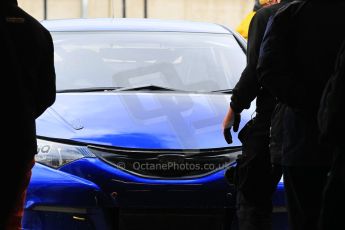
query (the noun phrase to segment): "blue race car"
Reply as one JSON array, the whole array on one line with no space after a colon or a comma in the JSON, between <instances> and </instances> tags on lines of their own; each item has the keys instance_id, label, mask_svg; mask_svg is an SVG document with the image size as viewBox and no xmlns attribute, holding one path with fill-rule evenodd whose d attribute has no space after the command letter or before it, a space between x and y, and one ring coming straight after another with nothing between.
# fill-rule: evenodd
<instances>
[{"instance_id":1,"label":"blue race car","mask_svg":"<svg viewBox=\"0 0 345 230\"><path fill-rule=\"evenodd\" d=\"M237 82L246 64L246 43L241 37L225 27L215 24L191 22L135 19L77 19L69 20L46 21L42 24L52 32L55 49L55 64L57 76L57 101L37 120L38 150L32 181L29 187L23 224L25 229L221 229L234 229L235 201L234 187L225 180L224 173L227 168L235 164L236 156L241 153L241 145L235 133L233 144L229 145L223 140L220 125L228 107L232 89ZM287 229L282 185L280 185L275 198L275 229ZM255 110L251 109L243 114L241 127L249 120Z\"/></svg>"}]
</instances>

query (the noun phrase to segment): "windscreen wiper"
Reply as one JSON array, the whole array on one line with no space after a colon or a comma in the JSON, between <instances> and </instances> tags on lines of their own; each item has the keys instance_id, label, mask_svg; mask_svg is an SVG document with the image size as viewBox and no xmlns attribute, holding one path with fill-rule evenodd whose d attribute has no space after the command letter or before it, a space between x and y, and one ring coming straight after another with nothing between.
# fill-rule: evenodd
<instances>
[{"instance_id":1,"label":"windscreen wiper","mask_svg":"<svg viewBox=\"0 0 345 230\"><path fill-rule=\"evenodd\" d=\"M217 93L221 93L232 94L233 93L233 89L224 89L222 90L218 90L212 91L210 92Z\"/></svg>"},{"instance_id":2,"label":"windscreen wiper","mask_svg":"<svg viewBox=\"0 0 345 230\"><path fill-rule=\"evenodd\" d=\"M141 85L143 86L126 87L120 88L113 91L138 91L142 90L155 91L182 91L184 90L170 88L166 87L159 86L155 85Z\"/></svg>"},{"instance_id":3,"label":"windscreen wiper","mask_svg":"<svg viewBox=\"0 0 345 230\"><path fill-rule=\"evenodd\" d=\"M91 87L89 88L83 88L71 89L57 90L57 93L65 93L82 92L99 92L112 91L122 88L120 87Z\"/></svg>"}]
</instances>

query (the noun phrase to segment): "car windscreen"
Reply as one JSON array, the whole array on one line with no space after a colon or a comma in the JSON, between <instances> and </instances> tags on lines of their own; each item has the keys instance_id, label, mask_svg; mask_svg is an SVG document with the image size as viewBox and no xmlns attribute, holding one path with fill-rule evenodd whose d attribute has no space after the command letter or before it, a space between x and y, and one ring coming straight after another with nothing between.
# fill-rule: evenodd
<instances>
[{"instance_id":1,"label":"car windscreen","mask_svg":"<svg viewBox=\"0 0 345 230\"><path fill-rule=\"evenodd\" d=\"M105 32L52 32L55 48L55 65L57 77L57 90L76 89L94 87L139 87L143 85L151 85L187 91L197 91L202 92L232 89L237 82L246 63L245 54L232 34L193 33L171 32Z\"/></svg>"}]
</instances>

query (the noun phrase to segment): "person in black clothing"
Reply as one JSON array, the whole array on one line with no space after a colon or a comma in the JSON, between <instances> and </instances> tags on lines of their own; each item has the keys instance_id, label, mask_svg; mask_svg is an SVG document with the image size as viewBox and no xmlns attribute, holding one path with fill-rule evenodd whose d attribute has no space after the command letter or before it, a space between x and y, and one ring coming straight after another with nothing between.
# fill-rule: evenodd
<instances>
[{"instance_id":1,"label":"person in black clothing","mask_svg":"<svg viewBox=\"0 0 345 230\"><path fill-rule=\"evenodd\" d=\"M323 201L320 220L321 230L326 230L330 229L335 230L341 230L345 229L345 224L344 220L345 216L343 209L345 205L345 146L342 133L345 131L345 122L343 116L345 112L345 41L344 41L337 58L335 69L324 90L318 114L318 121L320 132L320 141L325 144L327 144L329 149L333 152L333 157L331 169L328 175L327 183L323 195Z\"/></svg>"},{"instance_id":2,"label":"person in black clothing","mask_svg":"<svg viewBox=\"0 0 345 230\"><path fill-rule=\"evenodd\" d=\"M52 38L49 33L42 25L29 15L19 8L15 0L2 0L0 3L0 53L1 95L2 129L3 135L1 139L1 148L2 152L1 157L2 165L0 169L1 182L5 187L2 188L2 193L0 217L0 229L20 229L21 218L26 188L30 179L31 171L34 161L34 156L37 152L37 148L35 126L35 119L43 113L55 100L55 76ZM9 167L4 167L5 163Z\"/></svg>"},{"instance_id":3,"label":"person in black clothing","mask_svg":"<svg viewBox=\"0 0 345 230\"><path fill-rule=\"evenodd\" d=\"M258 81L256 68L258 62L260 47L266 28L269 18L277 12L282 7L290 1L284 0L279 3L260 9L253 18L250 27L249 31L247 55L247 66L243 72L239 81L233 90L229 111L224 119L223 126L225 139L229 142L229 129L233 120L235 121L234 128L239 122L239 115L244 109L248 109L256 97L256 117L250 121L239 133L239 137L243 145L243 152L238 162L237 169L238 173L237 198L237 212L239 229L271 229L272 196L277 184L280 180L281 174L280 162L271 162L269 144L271 117L276 105L276 100L269 92L261 87ZM277 163L275 167L272 167L272 163Z\"/></svg>"},{"instance_id":4,"label":"person in black clothing","mask_svg":"<svg viewBox=\"0 0 345 230\"><path fill-rule=\"evenodd\" d=\"M341 0L322 1L318 0L294 2L279 12L270 22L261 49L258 67L259 82L282 103L287 106L284 115L283 155L282 159L284 180L289 218L289 225L291 230L315 230L320 216L322 194L325 184L332 154L327 147L319 143L319 131L317 121L317 114L322 93L326 83L332 72L337 54L345 35L345 17L343 13L345 9L345 2ZM323 30L332 31L328 33Z\"/></svg>"}]
</instances>

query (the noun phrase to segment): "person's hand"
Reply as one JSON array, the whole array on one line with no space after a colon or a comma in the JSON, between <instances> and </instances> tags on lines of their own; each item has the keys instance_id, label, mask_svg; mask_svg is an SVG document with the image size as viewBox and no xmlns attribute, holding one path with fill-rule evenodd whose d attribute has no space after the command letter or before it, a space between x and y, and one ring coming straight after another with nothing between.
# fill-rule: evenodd
<instances>
[{"instance_id":1,"label":"person's hand","mask_svg":"<svg viewBox=\"0 0 345 230\"><path fill-rule=\"evenodd\" d=\"M233 142L231 132L231 128L233 128L233 131L236 132L238 131L240 122L241 120L241 116L239 113L235 113L230 107L225 117L224 118L222 126L224 138L227 143L230 144Z\"/></svg>"}]
</instances>

